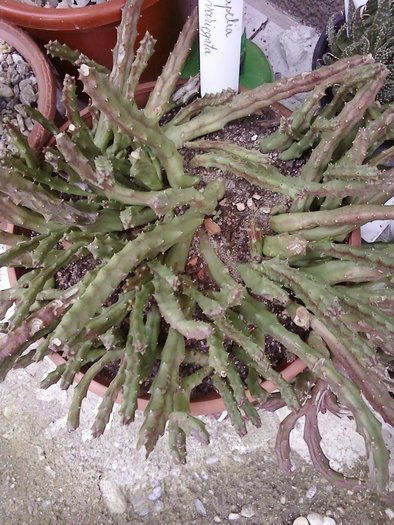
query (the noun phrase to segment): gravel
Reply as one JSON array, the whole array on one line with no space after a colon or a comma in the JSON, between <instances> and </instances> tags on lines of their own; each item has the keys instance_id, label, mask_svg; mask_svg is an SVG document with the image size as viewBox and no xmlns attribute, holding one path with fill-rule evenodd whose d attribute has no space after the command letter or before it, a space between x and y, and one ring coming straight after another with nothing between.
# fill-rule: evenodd
<instances>
[{"instance_id":1,"label":"gravel","mask_svg":"<svg viewBox=\"0 0 394 525\"><path fill-rule=\"evenodd\" d=\"M19 128L23 134L27 136L33 127L33 122L31 118L27 116L24 105L36 105L37 99L37 81L30 66L16 50L7 43L0 39L0 62L1 66L0 71L0 158L4 157L5 151L10 150L16 152L15 148L11 143L7 129L7 125L10 123Z\"/></svg>"},{"instance_id":2,"label":"gravel","mask_svg":"<svg viewBox=\"0 0 394 525\"><path fill-rule=\"evenodd\" d=\"M88 6L93 5L105 3L108 0L19 0L20 3L22 3L33 6L49 8L79 8Z\"/></svg>"}]
</instances>

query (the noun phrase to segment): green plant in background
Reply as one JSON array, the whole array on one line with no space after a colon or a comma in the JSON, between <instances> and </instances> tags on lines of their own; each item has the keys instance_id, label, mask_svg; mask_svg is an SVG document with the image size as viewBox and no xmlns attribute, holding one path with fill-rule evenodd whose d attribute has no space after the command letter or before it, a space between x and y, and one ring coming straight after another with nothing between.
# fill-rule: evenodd
<instances>
[{"instance_id":1,"label":"green plant in background","mask_svg":"<svg viewBox=\"0 0 394 525\"><path fill-rule=\"evenodd\" d=\"M330 52L324 55L323 60L324 64L330 64L337 59L360 54L372 54L376 61L385 65L390 72L382 89L376 98L384 104L394 101L394 3L390 0L368 0L365 6L354 9L353 1L349 2L352 8L349 13L348 22L337 29L335 25L335 15L330 18L327 27L327 33Z\"/></svg>"},{"instance_id":2,"label":"green plant in background","mask_svg":"<svg viewBox=\"0 0 394 525\"><path fill-rule=\"evenodd\" d=\"M136 106L134 94L155 42L147 33L134 55L133 46L141 0L126 1L111 73L56 42L49 45L51 53L80 63L80 78L91 101L92 127L78 113L74 80L66 76L63 97L70 125L62 132L32 109L28 110L55 136L40 158L17 131L12 131L20 155L6 157L0 171L0 208L3 217L13 224L35 231L32 236L0 231L0 241L11 247L0 257L1 264L29 269L11 289L0 292L2 314L15 302L15 311L2 328L0 343L0 376L3 380L11 368L28 366L55 351L66 359L41 382L44 389L57 382L66 390L82 367L88 365L83 378L75 388L68 419L70 429L78 427L82 402L94 377L108 364L116 365L116 372L100 405L92 431L96 437L104 432L118 394L123 395L120 410L124 424L134 420L141 383L154 375L138 443L150 453L167 427L171 451L177 461L186 461L186 436L192 433L205 443L209 438L203 422L190 414L191 391L208 376L225 403L231 419L240 436L246 433L245 415L254 426L261 425L256 405L269 409L286 405L292 410L281 426L276 447L282 469L290 471L289 435L299 417L306 417L305 439L315 466L333 483L356 490L366 487L366 481L347 478L332 470L321 448L317 418L319 412L350 413L367 444L371 486L383 495L388 486L388 452L382 438L379 417L389 424L394 423L394 406L389 392L394 387L386 369L393 353L394 255L392 245L354 249L341 242L358 225L375 218L394 218L394 207L381 204L394 192L393 172L385 168L386 156L375 157L372 152L393 133L394 106L381 112L374 102L389 72L370 57L355 57L237 95L229 92L188 100L187 85L180 90L187 101L164 122L161 117L175 105L172 95L197 25L196 13L188 21L143 111ZM217 214L217 204L225 195L227 170L253 184L285 195L290 205L270 217L271 235L255 243L246 261L229 271L201 226L205 218ZM261 141L262 152L200 138L232 121L300 92L312 92L300 109L281 122L277 132ZM273 367L264 350L267 335L282 343L291 355L301 358L310 370L291 384ZM194 236L214 286L204 287L190 279L185 269ZM65 290L55 284L58 270L93 254L96 265ZM306 152L309 156L298 178L284 176L266 152L278 148L288 159ZM193 152L192 166L218 167L225 174L206 185L187 173L180 148L186 147ZM304 339L287 329L278 319L278 311L306 330ZM320 113L320 101L329 86L338 86L333 102ZM260 386L262 379L271 379L279 392L270 396ZM235 358L243 364L248 373L244 382L234 365ZM186 364L195 365L191 375L182 376L179 369ZM207 352L195 350L202 340ZM263 260L256 264L256 251Z\"/></svg>"}]
</instances>

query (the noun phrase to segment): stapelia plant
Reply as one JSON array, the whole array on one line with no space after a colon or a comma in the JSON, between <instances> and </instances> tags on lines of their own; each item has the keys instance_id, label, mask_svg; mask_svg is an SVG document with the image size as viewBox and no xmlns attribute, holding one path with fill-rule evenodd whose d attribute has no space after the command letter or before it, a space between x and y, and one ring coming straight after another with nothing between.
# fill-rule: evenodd
<instances>
[{"instance_id":1,"label":"stapelia plant","mask_svg":"<svg viewBox=\"0 0 394 525\"><path fill-rule=\"evenodd\" d=\"M349 14L349 21L337 29L335 25L335 15L330 18L327 28L327 32L330 51L323 58L324 64L329 64L337 59L351 56L357 54L372 54L376 61L384 64L390 72L386 79L383 87L376 98L383 103L391 103L394 99L394 5L392 0L368 0L365 6L354 9L354 3L350 1L351 10Z\"/></svg>"},{"instance_id":2,"label":"stapelia plant","mask_svg":"<svg viewBox=\"0 0 394 525\"><path fill-rule=\"evenodd\" d=\"M57 382L66 390L84 366L84 377L75 388L69 414L69 428L78 427L81 405L92 380L110 363L117 369L99 408L93 428L95 437L104 432L118 394L122 396L120 408L124 424L133 421L141 383L151 378L150 395L138 441L150 453L167 426L171 450L177 461L186 460L186 435L193 433L206 443L209 437L202 421L190 415L190 392L208 376L223 399L235 428L242 435L246 432L245 415L256 427L261 424L256 402L270 410L287 404L291 412L281 425L276 448L282 469L290 472L289 435L298 418L306 418L305 438L315 465L333 483L360 490L366 483L332 471L321 448L317 417L319 412L350 413L368 448L371 486L383 494L388 484L388 452L383 442L379 417L391 425L394 419L387 365L392 355L394 294L391 274L394 263L393 247L353 248L341 242L356 226L375 218L394 218L393 207L381 205L393 191L392 170L385 169L386 155L373 156L376 147L392 133L393 107L381 113L373 102L389 72L369 57L356 57L237 95L229 92L192 100L162 120L163 115L175 105L172 95L196 28L196 15L191 16L144 109L137 108L134 96L143 68L153 50L154 40L147 33L134 56L133 45L140 0L126 2L111 73L55 42L49 46L51 53L80 62L80 78L90 99L91 126L78 114L74 80L66 76L63 98L70 124L62 132L32 109L28 110L55 136L41 156L30 150L22 136L12 130L20 155L6 158L1 168L1 214L14 225L31 230L34 234L0 232L0 241L11 246L0 258L2 264L29 269L12 288L1 293L2 314L15 302L15 311L3 328L4 335L0 342L0 373L2 380L11 368L26 366L56 351L66 359L42 381L44 389ZM225 196L228 171L258 187L281 193L288 198L288 206L270 217L271 237L259 238L259 224L250 224L251 251L243 263L230 270L217 254L213 241L201 228L204 219L214 214L219 200ZM311 95L289 119L283 119L276 133L261 141L261 151L245 149L217 141L197 139L235 120L297 93L310 91ZM310 370L292 385L272 366L263 349L267 335L282 343L290 353L302 359ZM209 287L194 281L185 272L190 243L196 239L211 280ZM58 271L93 254L96 265L65 289L55 284ZM284 158L307 156L299 178L284 177L266 151L279 149ZM180 150L185 145L193 155L192 166L216 167L224 173L207 184L188 174ZM278 320L278 311L305 329L303 339ZM338 86L334 100L320 112L320 100L328 86ZM272 380L278 392L271 397L260 387L261 379ZM245 384L234 364L234 357L247 369ZM194 364L190 375L181 376L181 365ZM188 86L177 92L177 98L187 102ZM197 352L198 343L207 349Z\"/></svg>"}]
</instances>

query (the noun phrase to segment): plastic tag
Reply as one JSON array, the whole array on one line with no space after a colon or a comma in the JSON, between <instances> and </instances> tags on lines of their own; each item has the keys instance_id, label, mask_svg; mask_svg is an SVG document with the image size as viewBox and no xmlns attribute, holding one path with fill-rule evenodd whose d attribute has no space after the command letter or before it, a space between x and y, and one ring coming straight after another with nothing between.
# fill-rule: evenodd
<instances>
[{"instance_id":1,"label":"plastic tag","mask_svg":"<svg viewBox=\"0 0 394 525\"><path fill-rule=\"evenodd\" d=\"M228 88L238 91L239 82L241 40L243 29L243 0L199 0L199 34L201 95L203 96L208 93L218 93Z\"/></svg>"},{"instance_id":2,"label":"plastic tag","mask_svg":"<svg viewBox=\"0 0 394 525\"><path fill-rule=\"evenodd\" d=\"M360 231L361 229L361 236L364 241L371 243L378 239L378 238L386 228L391 227L391 236L394 229L393 227L394 221L386 220L384 221L373 221L361 226ZM384 204L389 205L394 205L394 197L390 199Z\"/></svg>"}]
</instances>

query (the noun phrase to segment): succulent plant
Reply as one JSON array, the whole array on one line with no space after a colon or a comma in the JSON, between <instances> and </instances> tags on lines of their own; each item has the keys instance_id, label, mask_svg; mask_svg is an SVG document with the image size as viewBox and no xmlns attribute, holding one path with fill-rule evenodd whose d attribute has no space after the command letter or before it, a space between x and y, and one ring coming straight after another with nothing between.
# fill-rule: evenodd
<instances>
[{"instance_id":1,"label":"succulent plant","mask_svg":"<svg viewBox=\"0 0 394 525\"><path fill-rule=\"evenodd\" d=\"M393 172L385 168L386 158L372 156L377 146L392 132L393 107L381 112L374 103L389 71L370 57L357 56L240 94L229 92L188 100L188 83L177 98L187 101L162 121L162 116L176 105L172 96L197 25L196 13L189 19L143 110L137 107L134 96L141 74L154 46L153 38L146 34L134 55L133 46L141 0L129 0L125 5L111 72L57 43L49 44L49 52L80 63L80 79L91 100L91 127L78 113L75 80L65 77L63 99L70 124L63 132L32 109L28 111L55 136L41 156L30 149L18 131L12 130L19 155L6 157L0 169L0 207L3 217L16 226L33 230L34 234L0 232L0 242L11 246L0 258L1 264L29 269L13 287L0 293L2 314L15 304L14 313L2 326L3 336L0 340L0 376L2 380L13 367L25 367L56 351L66 359L41 382L44 389L57 382L66 390L84 366L85 374L74 390L68 421L70 429L78 427L82 402L93 379L109 364L116 364L116 372L101 403L92 431L96 437L104 432L118 394L123 395L120 410L124 424L134 420L141 383L151 377L150 396L137 443L150 453L167 426L171 451L177 461L186 461L186 435L193 434L206 443L209 438L203 422L190 414L190 392L208 376L226 404L231 420L241 436L246 432L245 415L253 425L261 425L257 406L271 410L287 404L291 412L281 425L276 446L281 467L290 472L290 433L299 417L306 417L306 439L315 467L336 484L357 490L367 483L333 472L321 448L317 417L319 412L348 413L365 439L370 460L370 485L384 494L388 483L388 452L382 438L380 419L393 425L392 383L386 369L392 356L394 295L392 276L394 253L391 245L355 249L342 242L355 227L374 218L394 218L393 206L382 206L393 193ZM230 272L201 226L205 218L213 215L226 190L226 172L288 197L289 207L270 216L272 235L259 240L256 225L251 225L252 249L246 261ZM261 141L261 151L245 149L219 141L196 139L291 95L311 91L309 98L291 117L282 120L277 131ZM263 348L268 335L285 346L289 353L302 359L309 370L294 383L287 382L272 365ZM212 283L207 288L193 281L185 270L192 238L198 239L199 249ZM95 258L94 267L86 270L82 278L65 289L56 285L57 271L90 255ZM280 149L284 158L309 154L298 178L285 177L266 152ZM215 167L224 173L205 185L188 173L180 149L184 147L193 153L192 166ZM278 311L305 329L303 338L280 323ZM320 112L320 100L328 86L339 86L333 101ZM270 396L261 386L262 378L271 380L278 392ZM248 370L244 381L233 364L235 357ZM194 364L193 373L182 377L180 370L182 364ZM201 340L208 351L196 350Z\"/></svg>"},{"instance_id":2,"label":"succulent plant","mask_svg":"<svg viewBox=\"0 0 394 525\"><path fill-rule=\"evenodd\" d=\"M394 5L392 0L368 0L366 5L355 9L352 0L349 5L354 8L349 13L348 22L337 28L335 23L336 17L332 16L327 25L327 33L330 52L324 55L323 62L328 65L337 59L360 54L372 54L376 61L385 65L390 72L386 79L383 87L376 98L383 104L392 102L394 98Z\"/></svg>"}]
</instances>

